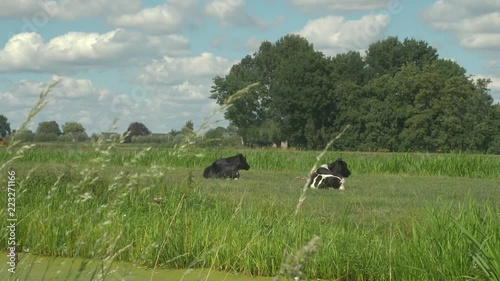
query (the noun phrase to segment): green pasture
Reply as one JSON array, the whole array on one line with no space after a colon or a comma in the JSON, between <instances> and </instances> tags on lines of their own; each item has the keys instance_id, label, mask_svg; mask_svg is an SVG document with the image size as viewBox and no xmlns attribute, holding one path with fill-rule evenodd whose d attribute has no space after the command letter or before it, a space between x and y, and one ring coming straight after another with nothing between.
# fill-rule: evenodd
<instances>
[{"instance_id":1,"label":"green pasture","mask_svg":"<svg viewBox=\"0 0 500 281\"><path fill-rule=\"evenodd\" d=\"M190 148L168 149L120 145L40 145L30 148L0 148L0 164L20 155L1 170L0 185L5 187L7 170L16 170L17 242L33 255L84 258L96 260L128 262L138 266L175 269L204 268L253 276L276 276L281 280L293 280L297 275L306 280L497 280L500 266L500 157L492 155L458 154L328 152L317 162L320 152L269 150L214 150ZM332 161L341 156L349 165L352 175L347 181L345 191L303 189L308 173L314 165ZM242 172L240 180L209 180L202 178L203 169L217 158L243 152L252 169ZM1 228L5 229L7 212L3 207L0 212ZM1 234L1 243L7 245L7 234ZM0 200L6 201L6 193L2 191Z\"/></svg>"}]
</instances>

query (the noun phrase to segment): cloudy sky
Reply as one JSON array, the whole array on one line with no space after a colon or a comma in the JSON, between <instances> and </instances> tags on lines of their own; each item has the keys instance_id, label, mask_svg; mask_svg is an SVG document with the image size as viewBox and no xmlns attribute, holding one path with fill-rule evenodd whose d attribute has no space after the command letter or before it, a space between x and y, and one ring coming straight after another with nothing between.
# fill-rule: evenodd
<instances>
[{"instance_id":1,"label":"cloudy sky","mask_svg":"<svg viewBox=\"0 0 500 281\"><path fill-rule=\"evenodd\" d=\"M31 129L35 131L38 122L55 120L61 125L71 120L82 123L89 134L107 130L115 117L119 118L117 130L123 133L131 122L143 122L153 133L166 133L173 129L180 129L186 121L192 120L196 128L218 107L209 97L213 77L226 75L230 67L246 55L255 52L262 41L267 40L272 42L289 33L301 34L318 49L330 56L350 50L365 51L369 44L389 36L408 37L426 41L438 50L440 57L454 60L467 69L469 75L492 78L491 93L496 102L500 102L500 1L496 0L307 0L166 0L27 0L9 1L1 0L0 5L0 113L8 118L13 130L19 126L35 103L42 88L60 78L60 83L50 96L54 98L32 123Z\"/></svg>"}]
</instances>

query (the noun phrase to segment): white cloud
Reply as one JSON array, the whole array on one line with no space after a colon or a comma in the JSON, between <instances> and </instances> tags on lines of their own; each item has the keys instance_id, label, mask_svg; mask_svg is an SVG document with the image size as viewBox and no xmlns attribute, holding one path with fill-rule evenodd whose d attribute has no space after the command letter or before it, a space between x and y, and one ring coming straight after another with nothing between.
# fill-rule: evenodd
<instances>
[{"instance_id":1,"label":"white cloud","mask_svg":"<svg viewBox=\"0 0 500 281\"><path fill-rule=\"evenodd\" d=\"M52 19L72 20L84 17L101 17L113 15L119 15L125 13L132 13L138 11L142 6L142 0L62 0L58 1L52 0L20 0L18 1L0 1L0 17L6 17L13 18L22 17L36 25L41 23L45 24Z\"/></svg>"},{"instance_id":2,"label":"white cloud","mask_svg":"<svg viewBox=\"0 0 500 281\"><path fill-rule=\"evenodd\" d=\"M129 26L141 27L142 29L151 30L154 32L164 32L169 33L174 32L178 29L182 22L182 15L177 14L173 11L169 10L167 4L157 7L145 9L136 14L132 14L122 15L116 18L110 19L110 23L114 25L120 26L131 27Z\"/></svg>"},{"instance_id":3,"label":"white cloud","mask_svg":"<svg viewBox=\"0 0 500 281\"><path fill-rule=\"evenodd\" d=\"M123 27L135 27L150 33L161 34L169 34L177 32L187 23L199 23L201 14L197 6L199 1L193 0L186 0L184 1L170 1L167 3L162 5L149 8L145 8L133 14L124 14L109 18L108 22L113 25Z\"/></svg>"},{"instance_id":4,"label":"white cloud","mask_svg":"<svg viewBox=\"0 0 500 281\"><path fill-rule=\"evenodd\" d=\"M326 54L331 55L338 53L342 53L348 50L355 50L359 51L367 49L370 44L381 39L385 30L391 21L388 15L367 15L357 20L347 20L343 17L339 16L327 16L312 20L307 23L304 28L296 33L304 37L310 42L314 44L315 49L319 49Z\"/></svg>"},{"instance_id":5,"label":"white cloud","mask_svg":"<svg viewBox=\"0 0 500 281\"><path fill-rule=\"evenodd\" d=\"M481 49L490 52L496 52L500 47L500 1L484 1L462 0L451 1L447 0L439 0L423 12L422 16L434 29L451 33L455 35L462 47L473 49Z\"/></svg>"},{"instance_id":6,"label":"white cloud","mask_svg":"<svg viewBox=\"0 0 500 281\"><path fill-rule=\"evenodd\" d=\"M96 101L103 101L107 100L111 97L111 93L109 89L102 89L94 85L92 81L88 79L77 79L69 77L64 76L60 76L54 75L51 80L54 81L60 81L57 86L52 93L52 96L56 99L60 99L77 100L90 98Z\"/></svg>"},{"instance_id":7,"label":"white cloud","mask_svg":"<svg viewBox=\"0 0 500 281\"><path fill-rule=\"evenodd\" d=\"M391 5L392 0L338 0L334 1L330 0L288 0L289 3L298 7L303 10L308 11L316 10L332 12L330 11L345 11L366 10L370 10L384 8L388 7L388 5Z\"/></svg>"},{"instance_id":8,"label":"white cloud","mask_svg":"<svg viewBox=\"0 0 500 281\"><path fill-rule=\"evenodd\" d=\"M461 34L459 39L460 45L466 48L473 49L489 49L493 51L500 49L500 32L496 33L465 33Z\"/></svg>"},{"instance_id":9,"label":"white cloud","mask_svg":"<svg viewBox=\"0 0 500 281\"><path fill-rule=\"evenodd\" d=\"M2 105L5 106L4 110L8 108L17 110L21 107L34 106L39 97L40 92L42 88L42 83L37 83L29 82L25 80L21 80L13 84L5 91L0 93L0 98L2 101Z\"/></svg>"},{"instance_id":10,"label":"white cloud","mask_svg":"<svg viewBox=\"0 0 500 281\"><path fill-rule=\"evenodd\" d=\"M244 0L211 0L206 3L205 9L205 13L209 16L213 18L218 19L222 27L223 26L235 25L244 26L251 26L256 25L256 20L252 17L246 12L246 5Z\"/></svg>"},{"instance_id":11,"label":"white cloud","mask_svg":"<svg viewBox=\"0 0 500 281\"><path fill-rule=\"evenodd\" d=\"M0 17L13 17L24 16L27 14L32 14L39 10L43 10L41 11L48 10L50 13L51 4L47 2L43 3L36 0L21 0L17 1L0 1Z\"/></svg>"},{"instance_id":12,"label":"white cloud","mask_svg":"<svg viewBox=\"0 0 500 281\"><path fill-rule=\"evenodd\" d=\"M249 27L266 28L273 25L279 25L284 23L287 17L280 15L273 19L269 20L249 14L244 0L208 0L205 6L205 14L210 17L216 19L222 27L234 26Z\"/></svg>"},{"instance_id":13,"label":"white cloud","mask_svg":"<svg viewBox=\"0 0 500 281\"><path fill-rule=\"evenodd\" d=\"M72 32L56 37L45 43L41 35L34 33L23 33L17 34L10 38L2 50L0 48L0 72L19 72L23 71L50 72L58 73L96 67L103 67L108 68L120 66L140 57L155 57L159 55L185 55L189 53L189 40L179 35L155 36L150 36L135 32L130 32L123 29L117 29L103 34L93 33Z\"/></svg>"},{"instance_id":14,"label":"white cloud","mask_svg":"<svg viewBox=\"0 0 500 281\"><path fill-rule=\"evenodd\" d=\"M2 100L7 96L11 98L10 105L33 106L39 98L40 92L48 85L54 82L59 81L58 85L50 92L50 97L56 99L76 100L87 99L89 98L96 101L108 100L110 96L110 91L106 89L101 89L93 85L92 81L87 79L79 79L63 76L54 75L48 83L35 82L26 80L18 81L12 84L6 92L0 93ZM11 102L15 100L18 102L13 103Z\"/></svg>"},{"instance_id":15,"label":"white cloud","mask_svg":"<svg viewBox=\"0 0 500 281\"><path fill-rule=\"evenodd\" d=\"M185 100L206 100L208 91L205 91L208 89L201 84L196 85L189 82L190 81L186 81L181 84L177 85L173 87L179 94L178 99Z\"/></svg>"},{"instance_id":16,"label":"white cloud","mask_svg":"<svg viewBox=\"0 0 500 281\"><path fill-rule=\"evenodd\" d=\"M178 58L165 56L162 60L155 60L150 64L143 68L140 72L137 79L142 83L154 83L167 84L178 83L186 80L187 79L198 79L202 78L206 79L210 79L217 75L225 75L234 62L222 57L216 56L210 53L205 52L197 56L189 57L180 57Z\"/></svg>"}]
</instances>

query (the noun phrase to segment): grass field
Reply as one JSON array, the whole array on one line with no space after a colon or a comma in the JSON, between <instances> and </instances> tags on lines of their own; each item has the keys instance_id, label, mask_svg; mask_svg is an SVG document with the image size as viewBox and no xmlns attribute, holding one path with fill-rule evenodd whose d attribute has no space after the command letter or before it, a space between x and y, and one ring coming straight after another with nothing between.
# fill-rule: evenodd
<instances>
[{"instance_id":1,"label":"grass field","mask_svg":"<svg viewBox=\"0 0 500 281\"><path fill-rule=\"evenodd\" d=\"M119 144L115 147L82 145L54 145L42 144L23 151L23 157L13 161L0 172L6 175L11 166L16 172L17 242L37 255L76 257L130 262L147 267L182 268L201 267L261 276L278 276L284 279L301 276L305 279L360 280L498 280L500 259L500 156L490 155L455 154L327 152L319 163L327 163L341 156L349 165L352 175L347 181L345 190L303 190L305 180L319 153L313 151L173 149L153 148L146 151L142 147ZM250 171L242 171L240 181L202 179L203 169L215 159L232 155L242 151L251 167ZM18 150L1 148L0 164L13 158ZM7 211L3 207L0 213L2 230L6 228ZM0 184L6 186L6 178L2 174ZM2 192L0 201L6 202L6 193ZM8 233L1 236L5 246Z\"/></svg>"}]
</instances>

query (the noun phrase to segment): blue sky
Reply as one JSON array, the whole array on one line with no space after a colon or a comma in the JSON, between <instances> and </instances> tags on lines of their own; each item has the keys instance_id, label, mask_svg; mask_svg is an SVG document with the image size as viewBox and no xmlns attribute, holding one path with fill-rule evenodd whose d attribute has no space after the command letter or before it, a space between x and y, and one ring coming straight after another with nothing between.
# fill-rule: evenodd
<instances>
[{"instance_id":1,"label":"blue sky","mask_svg":"<svg viewBox=\"0 0 500 281\"><path fill-rule=\"evenodd\" d=\"M22 1L0 1L0 114L7 116L13 130L22 123L35 103L42 88L56 80L62 80L51 94L53 99L29 126L34 131L39 122L56 120L61 126L66 122L73 121L82 123L89 134L108 130L114 119L119 118L116 131L123 132L131 122L142 122L154 133L164 133L180 128L190 119L196 128L219 107L209 97L213 77L226 75L232 65L248 54L255 52L264 39L273 42L289 33L300 34L326 55L334 55L351 49L363 53L371 43L396 35L402 40L407 37L424 40L437 49L440 57L455 60L476 78L491 78L490 93L496 102L500 102L500 0L477 1L471 0L336 0L165 0L24 0Z\"/></svg>"}]
</instances>

